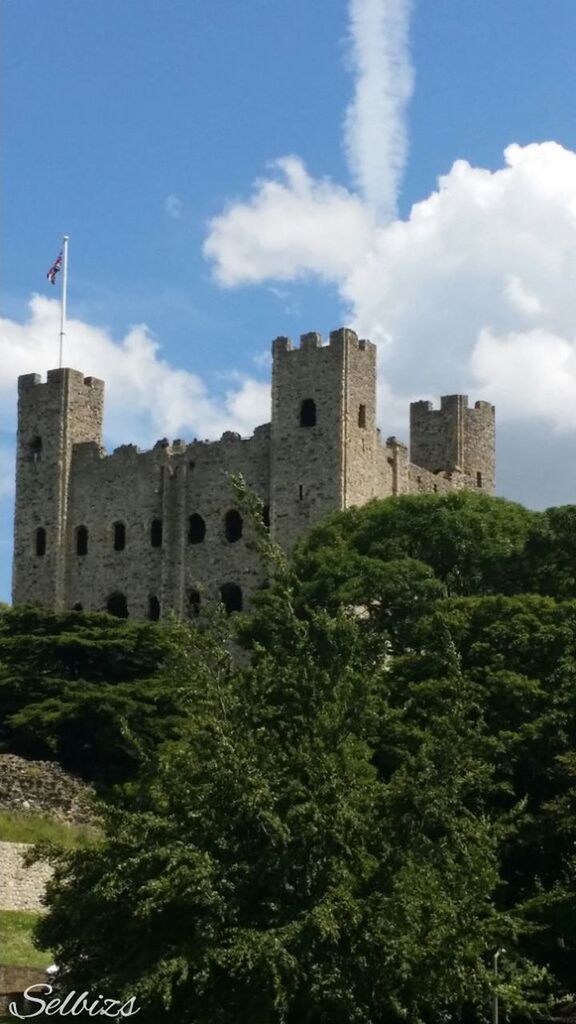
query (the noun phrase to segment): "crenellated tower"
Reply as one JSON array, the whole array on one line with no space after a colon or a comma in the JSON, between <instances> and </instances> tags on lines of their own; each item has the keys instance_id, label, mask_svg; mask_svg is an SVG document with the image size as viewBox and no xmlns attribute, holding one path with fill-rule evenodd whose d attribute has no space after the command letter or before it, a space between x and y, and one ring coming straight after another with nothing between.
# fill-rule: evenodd
<instances>
[{"instance_id":1,"label":"crenellated tower","mask_svg":"<svg viewBox=\"0 0 576 1024\"><path fill-rule=\"evenodd\" d=\"M435 473L463 473L466 486L493 493L495 482L495 408L489 402L477 401L473 408L469 408L467 395L450 395L441 397L440 409L434 409L430 401L413 402L410 407L410 453L411 463Z\"/></svg>"},{"instance_id":2,"label":"crenellated tower","mask_svg":"<svg viewBox=\"0 0 576 1024\"><path fill-rule=\"evenodd\" d=\"M331 332L328 345L323 345L321 334L314 332L301 336L299 348L294 348L289 338L279 337L273 343L271 449L271 528L274 539L287 550L314 523L330 512L353 505L363 504L378 492L374 469L378 435L376 425L376 346L360 338L349 328Z\"/></svg>"},{"instance_id":3,"label":"crenellated tower","mask_svg":"<svg viewBox=\"0 0 576 1024\"><path fill-rule=\"evenodd\" d=\"M57 610L64 608L68 516L68 497L73 446L79 442L94 441L101 445L104 395L104 383L70 368L49 370L45 384L37 373L20 376L18 383L18 423L16 469L15 528L13 573L13 604L32 602Z\"/></svg>"}]
</instances>

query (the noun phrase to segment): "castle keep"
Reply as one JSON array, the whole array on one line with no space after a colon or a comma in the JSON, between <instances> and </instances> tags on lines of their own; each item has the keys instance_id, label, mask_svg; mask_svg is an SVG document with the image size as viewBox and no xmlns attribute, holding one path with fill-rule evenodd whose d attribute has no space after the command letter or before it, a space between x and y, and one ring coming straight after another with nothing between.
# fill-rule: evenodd
<instances>
[{"instance_id":1,"label":"castle keep","mask_svg":"<svg viewBox=\"0 0 576 1024\"><path fill-rule=\"evenodd\" d=\"M102 447L104 382L71 369L50 370L44 383L36 373L19 377L13 602L39 604L50 609L106 610L121 616L157 619L172 609L179 616L195 616L204 601L222 601L229 612L246 607L251 595L264 581L263 570L251 545L251 527L235 506L229 475L240 473L263 501L272 538L287 551L316 522L330 512L392 495L470 488L492 494L494 483L494 407L482 401L469 408L466 395L443 396L439 410L424 401L411 404L410 451L393 436L383 443L376 425L376 347L347 328L332 332L327 345L317 333L302 335L299 349L283 336L273 342L272 421L257 428L249 439L227 431L219 441L158 441L152 450L143 452L127 443L108 455Z\"/></svg>"}]
</instances>

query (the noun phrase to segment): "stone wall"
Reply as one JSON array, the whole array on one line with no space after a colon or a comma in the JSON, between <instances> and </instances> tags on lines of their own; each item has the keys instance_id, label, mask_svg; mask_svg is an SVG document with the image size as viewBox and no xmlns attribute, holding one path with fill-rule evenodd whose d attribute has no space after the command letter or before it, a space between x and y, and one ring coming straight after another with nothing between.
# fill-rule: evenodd
<instances>
[{"instance_id":1,"label":"stone wall","mask_svg":"<svg viewBox=\"0 0 576 1024\"><path fill-rule=\"evenodd\" d=\"M73 824L88 825L94 821L94 813L92 809L92 791L87 784L68 774L57 763L44 761L30 761L12 754L0 754L0 808L11 810L30 811Z\"/></svg>"},{"instance_id":2,"label":"stone wall","mask_svg":"<svg viewBox=\"0 0 576 1024\"><path fill-rule=\"evenodd\" d=\"M33 844L5 842L0 840L0 910L36 912L44 909L42 900L47 882L53 873L50 864L39 862L25 867L24 857Z\"/></svg>"}]
</instances>

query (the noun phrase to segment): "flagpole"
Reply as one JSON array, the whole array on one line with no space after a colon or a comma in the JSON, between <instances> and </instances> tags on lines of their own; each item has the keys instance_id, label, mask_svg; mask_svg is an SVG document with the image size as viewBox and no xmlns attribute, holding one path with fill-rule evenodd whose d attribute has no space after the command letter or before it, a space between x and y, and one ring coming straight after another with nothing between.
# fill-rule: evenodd
<instances>
[{"instance_id":1,"label":"flagpole","mask_svg":"<svg viewBox=\"0 0 576 1024\"><path fill-rule=\"evenodd\" d=\"M68 244L69 236L64 236L63 241L63 269L62 286L61 309L60 339L59 352L59 367L62 368L63 358L63 348L65 335L66 317L67 282L68 260Z\"/></svg>"}]
</instances>

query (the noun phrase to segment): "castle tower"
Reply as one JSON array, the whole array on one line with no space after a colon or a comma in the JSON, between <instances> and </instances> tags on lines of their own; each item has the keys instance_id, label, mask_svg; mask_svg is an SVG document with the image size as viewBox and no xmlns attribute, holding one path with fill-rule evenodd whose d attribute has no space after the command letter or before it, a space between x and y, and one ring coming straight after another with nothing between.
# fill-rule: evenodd
<instances>
[{"instance_id":1,"label":"castle tower","mask_svg":"<svg viewBox=\"0 0 576 1024\"><path fill-rule=\"evenodd\" d=\"M67 514L70 468L73 444L91 440L101 445L104 386L103 382L71 369L48 370L46 383L42 383L39 374L27 374L19 378L14 557L13 566L13 604L33 602L56 611L64 606L66 557L72 538L68 536Z\"/></svg>"},{"instance_id":2,"label":"castle tower","mask_svg":"<svg viewBox=\"0 0 576 1024\"><path fill-rule=\"evenodd\" d=\"M329 345L323 346L320 333L311 333L301 336L300 348L295 349L288 338L278 337L273 344L271 455L271 530L273 538L286 550L290 551L296 540L312 525L329 512L364 503L377 494L378 486L374 469L378 442L376 423L376 346L359 338L351 329L341 329L330 333Z\"/></svg>"},{"instance_id":3,"label":"castle tower","mask_svg":"<svg viewBox=\"0 0 576 1024\"><path fill-rule=\"evenodd\" d=\"M410 454L411 462L434 473L441 471L463 473L466 486L481 489L487 493L493 493L495 481L495 409L489 402L477 401L472 409L468 407L468 396L463 395L442 396L440 410L433 409L432 403L427 401L413 402L410 407Z\"/></svg>"}]
</instances>

